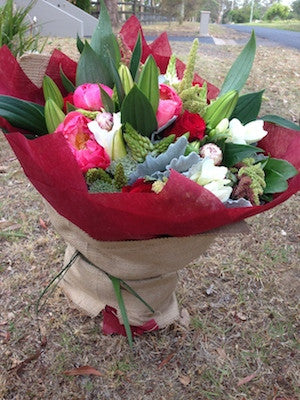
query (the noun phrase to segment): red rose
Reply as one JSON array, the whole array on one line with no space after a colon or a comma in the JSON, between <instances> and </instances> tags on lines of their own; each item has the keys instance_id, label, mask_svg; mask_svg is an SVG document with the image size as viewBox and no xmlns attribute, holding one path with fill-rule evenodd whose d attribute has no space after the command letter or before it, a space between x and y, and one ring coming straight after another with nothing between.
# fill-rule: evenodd
<instances>
[{"instance_id":1,"label":"red rose","mask_svg":"<svg viewBox=\"0 0 300 400\"><path fill-rule=\"evenodd\" d=\"M190 111L185 110L183 114L178 117L174 124L165 131L165 137L171 134L175 134L177 138L188 132L190 133L189 140L190 141L197 139L202 139L205 134L206 125L204 119L198 114L188 112Z\"/></svg>"},{"instance_id":2,"label":"red rose","mask_svg":"<svg viewBox=\"0 0 300 400\"><path fill-rule=\"evenodd\" d=\"M132 193L152 192L152 184L151 182L147 182L142 178L138 178L133 184L129 186L125 186L122 188L122 192L129 193L129 192Z\"/></svg>"}]
</instances>

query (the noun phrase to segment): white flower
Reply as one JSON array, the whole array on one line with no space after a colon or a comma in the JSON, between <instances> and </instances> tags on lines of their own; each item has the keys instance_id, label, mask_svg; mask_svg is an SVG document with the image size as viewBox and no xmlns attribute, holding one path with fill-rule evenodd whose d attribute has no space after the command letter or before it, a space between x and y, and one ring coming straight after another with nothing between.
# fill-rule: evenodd
<instances>
[{"instance_id":1,"label":"white flower","mask_svg":"<svg viewBox=\"0 0 300 400\"><path fill-rule=\"evenodd\" d=\"M121 121L121 114L120 112L118 113L114 113L113 116L113 123L111 129L109 130L104 129L100 127L98 121L94 120L88 123L88 127L90 131L94 134L95 139L99 145L100 144L105 149L108 154L110 158L112 158L112 154L113 140L115 135L121 127L122 126Z\"/></svg>"},{"instance_id":2,"label":"white flower","mask_svg":"<svg viewBox=\"0 0 300 400\"><path fill-rule=\"evenodd\" d=\"M252 121L243 126L238 119L235 118L230 121L229 126L229 135L226 142L231 142L237 144L249 144L254 143L260 140L267 135L268 132L263 129L264 120L258 120Z\"/></svg>"},{"instance_id":3,"label":"white flower","mask_svg":"<svg viewBox=\"0 0 300 400\"><path fill-rule=\"evenodd\" d=\"M215 166L213 159L207 157L202 160L193 166L191 168L189 172L189 178L194 181L203 186L213 181L225 179L225 177L228 171L227 167L221 166Z\"/></svg>"},{"instance_id":4,"label":"white flower","mask_svg":"<svg viewBox=\"0 0 300 400\"><path fill-rule=\"evenodd\" d=\"M223 202L227 201L231 194L232 190L231 186L227 186L230 182L230 180L225 178L228 171L227 167L221 166L215 166L214 161L210 158L205 158L193 166L191 168L188 172L187 176L191 179L211 192Z\"/></svg>"},{"instance_id":5,"label":"white flower","mask_svg":"<svg viewBox=\"0 0 300 400\"><path fill-rule=\"evenodd\" d=\"M232 187L228 186L225 186L231 181L229 179L225 179L223 180L213 181L203 187L213 193L216 197L218 197L220 201L224 203L228 200L230 196L232 191Z\"/></svg>"}]
</instances>

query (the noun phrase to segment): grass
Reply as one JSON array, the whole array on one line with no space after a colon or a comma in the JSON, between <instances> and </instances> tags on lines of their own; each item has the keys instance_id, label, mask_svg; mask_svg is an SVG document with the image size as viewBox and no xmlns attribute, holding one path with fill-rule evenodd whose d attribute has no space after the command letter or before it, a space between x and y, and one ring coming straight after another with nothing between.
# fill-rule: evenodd
<instances>
[{"instance_id":1,"label":"grass","mask_svg":"<svg viewBox=\"0 0 300 400\"><path fill-rule=\"evenodd\" d=\"M244 24L246 25L253 26L257 26L271 28L284 30L288 30L298 32L300 32L300 21L298 20L286 20L284 21L270 21L272 22L263 21L255 23L249 24Z\"/></svg>"},{"instance_id":2,"label":"grass","mask_svg":"<svg viewBox=\"0 0 300 400\"><path fill-rule=\"evenodd\" d=\"M77 400L164 399L171 400L295 400L299 398L298 310L299 298L299 195L295 195L283 204L248 220L251 235L230 237L219 237L206 253L188 267L180 271L177 296L181 308L189 313L191 321L188 327L179 321L164 329L135 339L134 352L129 351L126 338L118 336L111 337L101 335L101 316L91 319L70 306L62 292L57 288L36 319L34 307L40 292L62 267L65 244L52 228L40 197L27 180L2 134L0 140L0 166L6 166L0 174L0 220L12 223L0 235L0 310L0 400L38 400L42 399ZM298 122L299 100L297 85L299 77L299 51L277 47L269 48L260 46L257 52L254 67L247 85L247 92L266 88L262 113L276 113ZM241 50L240 46L218 46L200 45L197 72L219 87L231 63ZM71 377L64 375L64 371L83 365L90 365L103 373L103 377L83 376ZM53 39L47 50L58 47L75 59L75 41L64 39ZM172 41L172 48L181 59L186 60L188 45ZM44 344L40 355L19 369L13 369L41 348L41 337ZM47 223L47 230L40 223L40 218Z\"/></svg>"}]
</instances>

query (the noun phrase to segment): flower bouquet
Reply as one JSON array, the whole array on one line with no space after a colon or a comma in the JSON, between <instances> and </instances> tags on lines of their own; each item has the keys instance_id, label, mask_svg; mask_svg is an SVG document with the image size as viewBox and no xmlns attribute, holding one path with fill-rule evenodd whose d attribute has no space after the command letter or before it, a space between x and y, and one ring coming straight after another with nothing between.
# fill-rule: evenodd
<instances>
[{"instance_id":1,"label":"flower bouquet","mask_svg":"<svg viewBox=\"0 0 300 400\"><path fill-rule=\"evenodd\" d=\"M193 42L186 67L172 53L165 33L148 47L137 19L131 16L117 36L113 34L107 12L102 0L98 27L89 43L76 38L80 56L77 64L56 49L46 65L41 87L35 86L6 47L0 48L0 125L29 179L46 201L52 223L68 244L65 259L64 277L60 285L77 307L94 316L104 308L104 332L125 332L131 341L131 334L166 326L179 315L174 292L176 284L176 271L204 252L217 234L235 232L234 223L274 207L298 191L300 186L299 127L279 117L268 115L257 120L262 99L262 92L239 95L248 77L255 55L254 33L227 75L220 91L194 73L198 40ZM119 324L115 308L119 310L124 325Z\"/></svg>"}]
</instances>

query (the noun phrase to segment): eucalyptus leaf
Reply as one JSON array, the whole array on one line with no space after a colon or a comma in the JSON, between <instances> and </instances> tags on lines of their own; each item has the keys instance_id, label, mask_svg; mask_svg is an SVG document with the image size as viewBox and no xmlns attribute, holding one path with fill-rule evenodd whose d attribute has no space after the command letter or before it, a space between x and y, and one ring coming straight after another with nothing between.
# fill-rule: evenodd
<instances>
[{"instance_id":1,"label":"eucalyptus leaf","mask_svg":"<svg viewBox=\"0 0 300 400\"><path fill-rule=\"evenodd\" d=\"M130 66L129 67L132 77L134 81L137 81L138 73L138 71L141 59L142 51L142 47L141 36L139 32L137 39L132 55L130 62Z\"/></svg>"},{"instance_id":2,"label":"eucalyptus leaf","mask_svg":"<svg viewBox=\"0 0 300 400\"><path fill-rule=\"evenodd\" d=\"M158 81L159 71L155 61L151 54L147 59L143 67L141 74L139 78L138 85L139 88L145 95L150 102L152 106L154 113L156 113L158 107L159 99L159 86Z\"/></svg>"},{"instance_id":3,"label":"eucalyptus leaf","mask_svg":"<svg viewBox=\"0 0 300 400\"><path fill-rule=\"evenodd\" d=\"M133 87L125 98L122 105L121 110L122 119L121 122L124 123L128 122L136 131L142 135L150 137L153 132L157 129L157 122L156 117L150 102L140 89L135 85Z\"/></svg>"},{"instance_id":4,"label":"eucalyptus leaf","mask_svg":"<svg viewBox=\"0 0 300 400\"><path fill-rule=\"evenodd\" d=\"M256 119L259 113L262 101L262 97L264 90L258 92L250 93L239 97L237 104L233 112L230 117L230 119L236 118L240 120L243 125Z\"/></svg>"},{"instance_id":5,"label":"eucalyptus leaf","mask_svg":"<svg viewBox=\"0 0 300 400\"><path fill-rule=\"evenodd\" d=\"M243 87L249 76L253 63L255 57L256 47L256 42L254 29L248 42L244 48L231 67L225 79L220 92L219 95L220 96L232 90L240 91Z\"/></svg>"},{"instance_id":6,"label":"eucalyptus leaf","mask_svg":"<svg viewBox=\"0 0 300 400\"><path fill-rule=\"evenodd\" d=\"M62 82L63 85L65 89L68 93L73 93L75 90L75 86L64 73L64 72L61 65L60 66L60 75Z\"/></svg>"},{"instance_id":7,"label":"eucalyptus leaf","mask_svg":"<svg viewBox=\"0 0 300 400\"><path fill-rule=\"evenodd\" d=\"M76 77L76 86L86 83L101 83L106 85L112 88L114 83L109 70L102 60L91 47L86 41L84 48L82 52L77 66Z\"/></svg>"},{"instance_id":8,"label":"eucalyptus leaf","mask_svg":"<svg viewBox=\"0 0 300 400\"><path fill-rule=\"evenodd\" d=\"M262 117L261 118L261 119L267 122L270 122L280 126L282 126L289 129L300 131L300 126L286 119L279 116L273 115L266 115Z\"/></svg>"},{"instance_id":9,"label":"eucalyptus leaf","mask_svg":"<svg viewBox=\"0 0 300 400\"><path fill-rule=\"evenodd\" d=\"M97 26L92 36L91 41L91 46L94 51L100 56L104 58L107 66L110 64L108 60L110 57L113 61L115 66L118 68L120 60L120 52L118 44L115 36L113 32L109 16L104 1L100 0L100 12Z\"/></svg>"},{"instance_id":10,"label":"eucalyptus leaf","mask_svg":"<svg viewBox=\"0 0 300 400\"><path fill-rule=\"evenodd\" d=\"M42 135L47 134L47 129L45 121L44 111L44 107L35 103L23 100L13 97L4 95L0 95L0 116L4 118L12 125L17 128L21 128L29 131L37 135Z\"/></svg>"},{"instance_id":11,"label":"eucalyptus leaf","mask_svg":"<svg viewBox=\"0 0 300 400\"><path fill-rule=\"evenodd\" d=\"M224 143L223 160L223 164L227 167L229 168L233 166L237 163L241 161L245 158L250 157L257 153L258 152L263 152L264 150L257 147L251 145L247 145L230 143Z\"/></svg>"}]
</instances>

